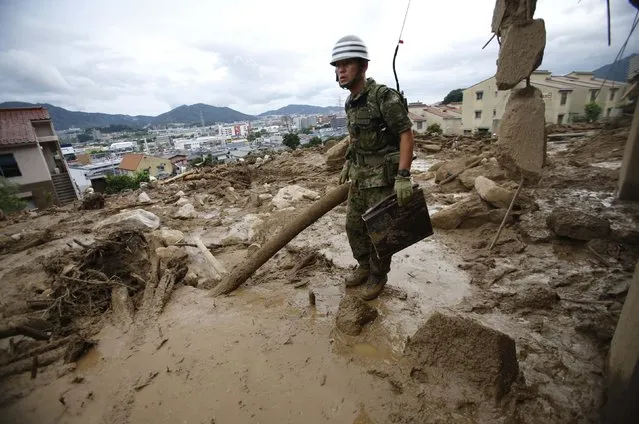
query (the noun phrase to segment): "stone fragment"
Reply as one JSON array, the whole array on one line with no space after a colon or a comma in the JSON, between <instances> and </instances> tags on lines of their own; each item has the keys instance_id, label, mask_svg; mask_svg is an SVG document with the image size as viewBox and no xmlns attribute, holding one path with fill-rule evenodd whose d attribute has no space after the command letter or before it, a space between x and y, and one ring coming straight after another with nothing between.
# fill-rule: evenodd
<instances>
[{"instance_id":1,"label":"stone fragment","mask_svg":"<svg viewBox=\"0 0 639 424\"><path fill-rule=\"evenodd\" d=\"M498 153L497 159L502 168L506 169L512 178L518 180L523 173L526 183L538 180L544 162L545 152L545 106L540 90L531 86L514 91L511 95L506 107L499 130Z\"/></svg>"},{"instance_id":2,"label":"stone fragment","mask_svg":"<svg viewBox=\"0 0 639 424\"><path fill-rule=\"evenodd\" d=\"M177 219L188 219L197 217L197 213L194 207L191 203L188 203L184 205L172 216Z\"/></svg>"},{"instance_id":3,"label":"stone fragment","mask_svg":"<svg viewBox=\"0 0 639 424\"><path fill-rule=\"evenodd\" d=\"M536 7L536 0L497 0L494 10L491 28L492 32L498 34L502 28L502 30L514 24L522 24L532 20Z\"/></svg>"},{"instance_id":4,"label":"stone fragment","mask_svg":"<svg viewBox=\"0 0 639 424\"><path fill-rule=\"evenodd\" d=\"M188 198L184 197L180 197L175 203L175 205L179 206L183 206L189 203L190 203Z\"/></svg>"},{"instance_id":5,"label":"stone fragment","mask_svg":"<svg viewBox=\"0 0 639 424\"><path fill-rule=\"evenodd\" d=\"M160 218L152 213L142 209L136 209L131 211L124 211L117 214L97 223L93 228L95 230L99 230L107 228L111 228L115 230L144 231L150 231L159 228L160 222Z\"/></svg>"},{"instance_id":6,"label":"stone fragment","mask_svg":"<svg viewBox=\"0 0 639 424\"><path fill-rule=\"evenodd\" d=\"M480 226L488 222L499 223L504 216L505 210L499 209L490 210L488 206L477 196L473 195L441 210L435 213L431 217L431 222L434 228L445 229L452 229L460 227L471 228Z\"/></svg>"},{"instance_id":7,"label":"stone fragment","mask_svg":"<svg viewBox=\"0 0 639 424\"><path fill-rule=\"evenodd\" d=\"M610 234L611 230L610 223L606 220L577 210L561 209L557 209L551 213L547 220L547 225L556 235L577 240L582 240L586 241L599 238L605 238Z\"/></svg>"},{"instance_id":8,"label":"stone fragment","mask_svg":"<svg viewBox=\"0 0 639 424\"><path fill-rule=\"evenodd\" d=\"M378 314L377 310L372 307L358 297L351 295L345 295L340 302L336 318L336 325L339 330L346 334L354 336L360 334L364 325L372 321L377 318Z\"/></svg>"},{"instance_id":9,"label":"stone fragment","mask_svg":"<svg viewBox=\"0 0 639 424\"><path fill-rule=\"evenodd\" d=\"M475 186L475 179L480 175L494 181L498 181L502 180L506 178L505 172L497 165L492 163L490 163L465 170L461 175L460 173L459 179L464 186L468 189L473 189Z\"/></svg>"},{"instance_id":10,"label":"stone fragment","mask_svg":"<svg viewBox=\"0 0 639 424\"><path fill-rule=\"evenodd\" d=\"M283 209L289 207L294 203L304 199L317 200L321 196L316 192L297 185L291 185L281 188L271 202L277 209Z\"/></svg>"},{"instance_id":11,"label":"stone fragment","mask_svg":"<svg viewBox=\"0 0 639 424\"><path fill-rule=\"evenodd\" d=\"M138 203L144 204L149 203L152 201L148 194L145 192L141 192L138 197L137 200Z\"/></svg>"},{"instance_id":12,"label":"stone fragment","mask_svg":"<svg viewBox=\"0 0 639 424\"><path fill-rule=\"evenodd\" d=\"M526 242L535 243L544 243L549 242L554 239L554 235L548 228L546 221L546 216L540 212L533 212L535 213L521 215L519 219L519 224L518 228L520 233Z\"/></svg>"},{"instance_id":13,"label":"stone fragment","mask_svg":"<svg viewBox=\"0 0 639 424\"><path fill-rule=\"evenodd\" d=\"M512 384L519 375L519 367L517 362L515 341L507 335L468 318L436 312L417 330L406 346L405 353L415 362L414 371L411 375L419 381L429 381L429 375L447 376L451 374L473 385L494 399L499 399L509 391Z\"/></svg>"},{"instance_id":14,"label":"stone fragment","mask_svg":"<svg viewBox=\"0 0 639 424\"><path fill-rule=\"evenodd\" d=\"M544 19L537 19L532 22L524 24L516 24L509 27L505 32L499 52L497 64L497 71L495 75L498 90L508 90L514 88L517 84L531 75L542 63L546 41L546 33Z\"/></svg>"},{"instance_id":15,"label":"stone fragment","mask_svg":"<svg viewBox=\"0 0 639 424\"><path fill-rule=\"evenodd\" d=\"M499 186L493 181L482 176L480 176L475 179L475 188L480 197L494 206L500 208L508 208L515 193L511 191Z\"/></svg>"},{"instance_id":16,"label":"stone fragment","mask_svg":"<svg viewBox=\"0 0 639 424\"><path fill-rule=\"evenodd\" d=\"M162 229L152 232L151 236L157 239L165 246L170 246L176 244L184 239L184 233L178 230L166 229Z\"/></svg>"}]
</instances>

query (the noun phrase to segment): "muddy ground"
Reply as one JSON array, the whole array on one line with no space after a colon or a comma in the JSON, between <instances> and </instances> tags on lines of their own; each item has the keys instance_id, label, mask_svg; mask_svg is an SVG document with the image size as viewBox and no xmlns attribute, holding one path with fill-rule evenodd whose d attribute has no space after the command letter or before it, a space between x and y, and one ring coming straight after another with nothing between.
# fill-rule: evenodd
<instances>
[{"instance_id":1,"label":"muddy ground","mask_svg":"<svg viewBox=\"0 0 639 424\"><path fill-rule=\"evenodd\" d=\"M588 127L586 135L550 138L547 162L539 181L523 188L522 199L493 249L488 249L505 211L479 198L473 187L474 176L484 175L510 191L517 187L495 161L496 140L437 138L417 143L414 179L424 189L431 217L469 203L470 212L458 216L454 224L436 222L435 234L395 254L387 287L379 299L369 302L378 316L357 335L348 335L334 325L341 299L359 289L344 290L343 278L354 265L344 229L346 206L342 203L294 238L236 291L216 298L210 294L220 278L196 243L198 237L228 272L246 259L318 197L337 186L339 169L326 170L326 148L320 147L205 170L166 184L153 184L131 193L107 196L103 209L82 210L76 205L14 216L0 223L0 328L15 328L26 323L49 341L18 335L0 340L0 415L6 423L121 423L138 422L241 423L303 422L366 423L595 423L604 398L605 360L630 277L639 256L638 205L616 201L614 196L628 125L611 128ZM487 397L464 369L441 369L440 377L420 378L421 368L405 350L411 339L435 311L470 319L511 337L515 343L519 374L504 396ZM549 219L553 214L585 212L610 224L591 223L584 238ZM108 221L118 214L137 209L148 210L147 223L159 230ZM452 161L471 162L480 154L484 158L480 165L443 186L435 182L454 174ZM468 348L468 363L481 363L490 352ZM138 203L140 192L148 193L151 203ZM571 133L576 129L554 127L552 132ZM437 343L456 343L436 333ZM315 305L309 304L309 291L314 293Z\"/></svg>"}]
</instances>

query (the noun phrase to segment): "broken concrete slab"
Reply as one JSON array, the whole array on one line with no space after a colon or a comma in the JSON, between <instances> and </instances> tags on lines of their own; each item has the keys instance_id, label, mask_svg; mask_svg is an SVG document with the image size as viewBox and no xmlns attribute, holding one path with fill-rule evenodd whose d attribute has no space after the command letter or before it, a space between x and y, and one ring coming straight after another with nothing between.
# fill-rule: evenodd
<instances>
[{"instance_id":1,"label":"broken concrete slab","mask_svg":"<svg viewBox=\"0 0 639 424\"><path fill-rule=\"evenodd\" d=\"M531 75L542 63L546 41L546 34L545 23L543 19L537 19L532 22L523 24L514 24L501 33L504 34L497 63L496 82L498 90L508 90L514 88L517 84Z\"/></svg>"},{"instance_id":2,"label":"broken concrete slab","mask_svg":"<svg viewBox=\"0 0 639 424\"><path fill-rule=\"evenodd\" d=\"M430 373L442 375L452 374L456 377L464 380L497 401L507 393L519 374L519 367L516 355L515 341L509 336L492 328L487 327L478 322L468 318L435 312L417 331L406 345L405 353L416 363L411 374L418 381L428 381Z\"/></svg>"},{"instance_id":3,"label":"broken concrete slab","mask_svg":"<svg viewBox=\"0 0 639 424\"><path fill-rule=\"evenodd\" d=\"M501 33L500 29L504 29L514 24L521 24L532 21L536 7L536 0L497 0L494 10L492 20L491 31L496 34Z\"/></svg>"},{"instance_id":4,"label":"broken concrete slab","mask_svg":"<svg viewBox=\"0 0 639 424\"><path fill-rule=\"evenodd\" d=\"M499 152L497 159L499 163L507 172L512 179L519 179L522 174L525 179L525 184L531 181L537 181L544 163L546 147L545 132L545 105L540 90L532 86L513 91L508 102L500 125L498 146Z\"/></svg>"},{"instance_id":5,"label":"broken concrete slab","mask_svg":"<svg viewBox=\"0 0 639 424\"><path fill-rule=\"evenodd\" d=\"M376 319L378 315L377 310L369 305L358 297L351 295L345 295L340 302L336 318L336 327L345 334L355 336L360 334L364 325Z\"/></svg>"},{"instance_id":6,"label":"broken concrete slab","mask_svg":"<svg viewBox=\"0 0 639 424\"><path fill-rule=\"evenodd\" d=\"M557 209L550 214L547 219L547 225L557 236L586 241L599 238L607 238L611 231L610 223L605 219L573 209Z\"/></svg>"},{"instance_id":7,"label":"broken concrete slab","mask_svg":"<svg viewBox=\"0 0 639 424\"><path fill-rule=\"evenodd\" d=\"M96 231L106 229L137 231L151 231L160 227L160 218L154 214L143 209L136 209L131 211L124 211L105 219L96 224L93 228Z\"/></svg>"}]
</instances>

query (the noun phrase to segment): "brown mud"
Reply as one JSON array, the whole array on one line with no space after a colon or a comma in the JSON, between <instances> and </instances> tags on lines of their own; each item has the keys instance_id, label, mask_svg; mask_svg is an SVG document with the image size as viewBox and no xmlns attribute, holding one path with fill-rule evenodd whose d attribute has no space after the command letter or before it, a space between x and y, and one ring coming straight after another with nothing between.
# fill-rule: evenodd
<instances>
[{"instance_id":1,"label":"brown mud","mask_svg":"<svg viewBox=\"0 0 639 424\"><path fill-rule=\"evenodd\" d=\"M51 341L15 336L0 340L0 368L34 356L52 360L27 370L1 377L0 414L7 423L249 422L432 423L595 423L604 400L605 356L627 291L630 274L639 256L638 206L617 201L614 196L627 126L612 128L588 128L588 136L551 140L540 181L521 190L530 202L517 210L492 250L487 249L497 230L499 209L485 203L481 213L468 218L456 229L442 230L394 255L388 286L379 298L368 303L378 315L358 323L359 331L341 331L336 322L341 300L359 289L344 290L343 278L355 264L344 232L345 204L339 205L296 236L235 291L216 298L210 291L221 280L194 241L199 238L227 271L246 260L314 200L337 186L339 169L325 167L325 148L316 148L202 170L164 185L153 184L133 192L106 196L104 208L83 210L79 204L35 213L20 213L0 222L0 325L19 322L38 327ZM483 174L510 191L517 187L495 168L494 139L441 137L426 141L443 147L436 155L416 148L415 179L423 188L431 215L474 196L472 179ZM477 389L475 382L491 378L496 366L486 366L490 350L462 349L445 361L431 359L442 355L428 340L410 344L434 313L461 317L472 337L486 331L496 340L514 340L518 372L497 399ZM556 236L546 223L550 213L575 208L610 222L609 235L588 241ZM141 208L159 217L160 231L95 227L120 211ZM480 165L443 186L434 182L436 164L457 158L469 164L481 154ZM176 218L176 212L188 202L195 211L189 218ZM135 201L143 190L152 200L143 206ZM458 365L460 353L469 356L470 369ZM419 355L436 365L426 373ZM440 331L433 340L447 340Z\"/></svg>"}]
</instances>

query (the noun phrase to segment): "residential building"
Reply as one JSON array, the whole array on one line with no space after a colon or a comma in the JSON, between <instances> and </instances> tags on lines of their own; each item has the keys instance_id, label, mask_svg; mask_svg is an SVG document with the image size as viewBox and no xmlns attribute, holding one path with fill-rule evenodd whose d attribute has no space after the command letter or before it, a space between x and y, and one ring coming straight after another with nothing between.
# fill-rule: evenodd
<instances>
[{"instance_id":1,"label":"residential building","mask_svg":"<svg viewBox=\"0 0 639 424\"><path fill-rule=\"evenodd\" d=\"M463 133L462 120L462 116L459 112L456 107L449 107L448 105L432 106L422 105L409 107L409 117L413 122L413 128L417 133L426 132L427 127L435 123L439 125L444 135L459 135Z\"/></svg>"},{"instance_id":2,"label":"residential building","mask_svg":"<svg viewBox=\"0 0 639 424\"><path fill-rule=\"evenodd\" d=\"M603 112L600 118L611 118L620 115L621 100L626 87L626 84L595 78L591 72L573 72L564 76L554 76L548 71L540 70L533 72L530 78L530 83L541 91L545 104L545 116L547 124L567 124L585 116L585 104L594 101L600 105ZM495 77L493 76L474 85L464 90L462 108L462 124L464 133L483 132L496 133L504 113L510 94L512 90L497 90ZM523 80L515 88L522 88L527 84Z\"/></svg>"},{"instance_id":3,"label":"residential building","mask_svg":"<svg viewBox=\"0 0 639 424\"><path fill-rule=\"evenodd\" d=\"M28 108L18 108L0 109L0 175L19 186L19 196L28 202L28 208L45 208L54 204L61 205L74 201L78 198L76 190L69 176L67 164L62 153L58 137L55 131L48 110L43 107L30 107Z\"/></svg>"},{"instance_id":4,"label":"residential building","mask_svg":"<svg viewBox=\"0 0 639 424\"><path fill-rule=\"evenodd\" d=\"M120 170L130 174L134 174L138 172L147 171L149 175L154 177L170 175L173 174L174 167L170 160L162 157L158 157L141 154L127 154L122 159L118 168Z\"/></svg>"}]
</instances>

